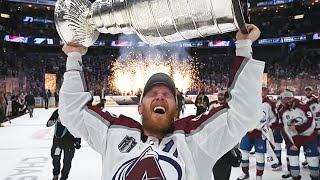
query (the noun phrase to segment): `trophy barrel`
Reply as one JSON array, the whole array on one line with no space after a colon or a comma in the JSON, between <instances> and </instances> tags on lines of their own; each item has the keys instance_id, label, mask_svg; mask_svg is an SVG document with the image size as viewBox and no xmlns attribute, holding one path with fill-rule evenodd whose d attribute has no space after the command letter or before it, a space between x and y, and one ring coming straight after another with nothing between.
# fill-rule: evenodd
<instances>
[{"instance_id":1,"label":"trophy barrel","mask_svg":"<svg viewBox=\"0 0 320 180\"><path fill-rule=\"evenodd\" d=\"M105 33L117 34L121 33L128 34L136 33L143 41L151 45L155 45L202 37L234 31L240 29L243 33L248 33L246 26L244 15L244 10L239 0L97 0L92 4L86 0L58 0L56 5L55 14L55 21L57 29L61 38L66 42L78 43L88 47L96 41L100 32Z\"/></svg>"}]
</instances>

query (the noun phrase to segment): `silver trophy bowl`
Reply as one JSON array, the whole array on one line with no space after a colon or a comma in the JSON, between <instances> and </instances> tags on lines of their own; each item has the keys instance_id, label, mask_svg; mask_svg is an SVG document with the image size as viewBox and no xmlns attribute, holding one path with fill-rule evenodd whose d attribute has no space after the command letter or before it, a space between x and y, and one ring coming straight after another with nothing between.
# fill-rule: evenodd
<instances>
[{"instance_id":1,"label":"silver trophy bowl","mask_svg":"<svg viewBox=\"0 0 320 180\"><path fill-rule=\"evenodd\" d=\"M224 33L240 29L242 32L247 33L243 9L239 0L98 0L91 4L88 0L57 0L55 10L55 22L57 30L60 36L65 43L74 43L89 47L96 41L100 33L104 33L119 34L119 33L130 34L136 33L144 42L152 45L156 45L212 35Z\"/></svg>"}]
</instances>

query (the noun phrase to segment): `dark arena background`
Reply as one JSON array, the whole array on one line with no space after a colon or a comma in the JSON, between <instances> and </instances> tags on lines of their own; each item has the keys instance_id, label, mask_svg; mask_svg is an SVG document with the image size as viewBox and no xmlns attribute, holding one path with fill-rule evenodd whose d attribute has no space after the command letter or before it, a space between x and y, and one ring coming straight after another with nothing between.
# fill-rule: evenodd
<instances>
[{"instance_id":1,"label":"dark arena background","mask_svg":"<svg viewBox=\"0 0 320 180\"><path fill-rule=\"evenodd\" d=\"M44 125L58 105L59 90L62 84L65 70L66 56L62 51L63 42L60 38L55 27L54 14L55 0L0 0L0 107L2 111L0 118L0 180L45 180L52 179L52 168L50 152L54 127L48 128ZM185 111L182 117L196 113L194 102L199 90L203 88L211 101L216 100L218 92L226 89L235 53L235 40L236 31L222 34L156 46L150 46L142 42L137 35L124 35L100 34L98 39L83 58L85 77L88 87L94 98L94 105L103 103L103 107L116 114L121 112L140 120L137 108L142 90L148 78L153 74L161 71L169 74L174 80L179 91L185 98ZM253 44L253 58L266 62L263 83L269 88L269 96L275 101L279 100L281 92L289 89L299 101L305 96L305 88L311 86L314 95L318 97L320 93L320 2L316 0L249 0L246 4L251 23L259 27L262 36ZM100 179L101 169L101 159L84 141L82 147L75 155L72 168L69 175L69 179ZM278 180L287 172L285 144L282 144L283 161L282 170L272 171L271 164L266 161L263 179L268 180ZM35 103L34 117L30 119L25 106L25 95L30 92L34 95ZM251 154L250 161L250 178L255 180L255 157ZM242 174L241 167L232 169L230 180L235 180ZM308 168L300 164L302 180L310 179ZM48 109L44 108L44 98L47 90L51 90ZM300 158L302 163L305 159L303 154Z\"/></svg>"}]
</instances>

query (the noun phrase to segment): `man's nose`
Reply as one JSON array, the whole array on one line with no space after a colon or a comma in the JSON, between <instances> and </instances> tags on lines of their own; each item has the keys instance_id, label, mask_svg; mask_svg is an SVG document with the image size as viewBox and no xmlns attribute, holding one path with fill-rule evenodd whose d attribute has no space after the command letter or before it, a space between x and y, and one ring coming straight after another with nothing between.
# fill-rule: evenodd
<instances>
[{"instance_id":1,"label":"man's nose","mask_svg":"<svg viewBox=\"0 0 320 180\"><path fill-rule=\"evenodd\" d=\"M161 93L157 93L156 98L158 100L162 100L164 97L165 96Z\"/></svg>"}]
</instances>

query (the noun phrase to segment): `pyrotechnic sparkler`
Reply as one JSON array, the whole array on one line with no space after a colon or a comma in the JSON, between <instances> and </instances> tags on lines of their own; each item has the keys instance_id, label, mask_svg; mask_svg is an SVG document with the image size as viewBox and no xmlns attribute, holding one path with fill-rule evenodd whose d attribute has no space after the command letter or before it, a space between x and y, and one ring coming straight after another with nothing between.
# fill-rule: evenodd
<instances>
[{"instance_id":1,"label":"pyrotechnic sparkler","mask_svg":"<svg viewBox=\"0 0 320 180\"><path fill-rule=\"evenodd\" d=\"M196 82L198 75L198 73L195 67L193 58L188 58L180 59L178 55L164 55L160 54L143 56L144 55L132 52L125 56L120 56L117 61L113 62L112 69L113 73L111 76L111 80L109 86L113 89L118 91L122 94L126 94L128 93L134 95L139 89L143 89L146 82L150 76L158 72L168 73L173 79L176 85L179 90L184 92Z\"/></svg>"}]
</instances>

